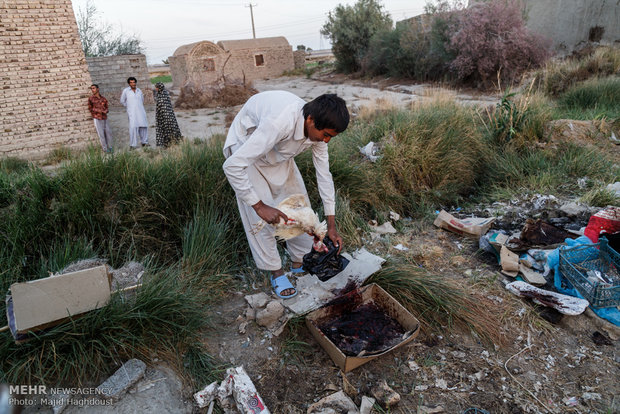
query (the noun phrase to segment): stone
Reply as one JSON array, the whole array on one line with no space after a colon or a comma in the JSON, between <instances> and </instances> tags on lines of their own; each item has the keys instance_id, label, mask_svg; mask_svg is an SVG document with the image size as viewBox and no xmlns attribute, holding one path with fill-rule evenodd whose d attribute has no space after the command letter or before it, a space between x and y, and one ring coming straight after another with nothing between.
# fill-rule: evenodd
<instances>
[{"instance_id":1,"label":"stone","mask_svg":"<svg viewBox=\"0 0 620 414\"><path fill-rule=\"evenodd\" d=\"M444 408L441 406L427 407L429 406L419 406L417 412L417 414L436 414L445 412Z\"/></svg>"},{"instance_id":2,"label":"stone","mask_svg":"<svg viewBox=\"0 0 620 414\"><path fill-rule=\"evenodd\" d=\"M363 395L362 399L359 411L360 411L360 414L371 414L372 410L373 407L375 403L375 399L370 397L364 396Z\"/></svg>"},{"instance_id":3,"label":"stone","mask_svg":"<svg viewBox=\"0 0 620 414\"><path fill-rule=\"evenodd\" d=\"M360 413L352 400L341 390L324 398L313 404L307 409L307 414L316 414L339 413L355 414Z\"/></svg>"},{"instance_id":4,"label":"stone","mask_svg":"<svg viewBox=\"0 0 620 414\"><path fill-rule=\"evenodd\" d=\"M256 321L258 325L263 326L269 329L276 326L280 318L284 313L285 309L277 300L273 300L268 303L266 307L256 313Z\"/></svg>"},{"instance_id":5,"label":"stone","mask_svg":"<svg viewBox=\"0 0 620 414\"><path fill-rule=\"evenodd\" d=\"M390 387L384 379L383 381L376 386L370 392L380 405L386 407L391 407L395 405L399 402L401 398L399 394Z\"/></svg>"},{"instance_id":6,"label":"stone","mask_svg":"<svg viewBox=\"0 0 620 414\"><path fill-rule=\"evenodd\" d=\"M251 308L256 309L265 307L265 306L269 301L269 297L266 293L262 292L259 293L245 296L245 299L248 303Z\"/></svg>"},{"instance_id":7,"label":"stone","mask_svg":"<svg viewBox=\"0 0 620 414\"><path fill-rule=\"evenodd\" d=\"M101 397L114 400L118 400L123 393L140 379L144 375L146 368L146 364L142 361L138 359L131 359L123 364L115 373L100 385L96 388L101 391Z\"/></svg>"}]
</instances>

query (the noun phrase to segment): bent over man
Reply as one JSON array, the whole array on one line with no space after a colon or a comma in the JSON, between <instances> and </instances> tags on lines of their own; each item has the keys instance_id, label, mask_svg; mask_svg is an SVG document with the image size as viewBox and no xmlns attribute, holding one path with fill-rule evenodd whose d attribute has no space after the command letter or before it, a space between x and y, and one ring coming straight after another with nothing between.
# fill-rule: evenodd
<instances>
[{"instance_id":1,"label":"bent over man","mask_svg":"<svg viewBox=\"0 0 620 414\"><path fill-rule=\"evenodd\" d=\"M341 249L344 242L336 230L335 215L335 190L329 167L327 142L348 127L349 115L344 100L333 94L322 95L308 103L291 93L283 91L269 91L254 95L245 104L235 118L229 130L223 149L226 159L223 168L229 182L235 191L239 210L254 260L259 269L271 271L272 285L276 295L284 299L293 297L298 293L283 271L272 226L266 226L255 235L251 230L261 219L272 224L288 219L286 215L275 207L283 200L294 193L308 195L300 172L294 161L294 157L307 150L311 150L319 192L322 199L328 226L327 236ZM313 238L305 234L287 241L287 249L293 262L292 273L300 273L303 256L312 248Z\"/></svg>"}]
</instances>

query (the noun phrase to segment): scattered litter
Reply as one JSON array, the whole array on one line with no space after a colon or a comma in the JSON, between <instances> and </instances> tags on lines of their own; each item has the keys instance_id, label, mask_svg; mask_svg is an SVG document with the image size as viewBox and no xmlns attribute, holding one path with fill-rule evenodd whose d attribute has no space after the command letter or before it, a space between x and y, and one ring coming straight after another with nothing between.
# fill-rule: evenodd
<instances>
[{"instance_id":1,"label":"scattered litter","mask_svg":"<svg viewBox=\"0 0 620 414\"><path fill-rule=\"evenodd\" d=\"M380 235L385 234L393 234L397 233L397 230L392 226L391 222L388 221L379 226L375 226L371 225L370 227L372 231Z\"/></svg>"},{"instance_id":2,"label":"scattered litter","mask_svg":"<svg viewBox=\"0 0 620 414\"><path fill-rule=\"evenodd\" d=\"M400 243L392 247L400 251L408 251L409 249L409 248Z\"/></svg>"},{"instance_id":3,"label":"scattered litter","mask_svg":"<svg viewBox=\"0 0 620 414\"><path fill-rule=\"evenodd\" d=\"M311 405L307 410L307 414L336 413L358 413L357 407L353 401L341 390L326 397Z\"/></svg>"},{"instance_id":4,"label":"scattered litter","mask_svg":"<svg viewBox=\"0 0 620 414\"><path fill-rule=\"evenodd\" d=\"M572 407L576 406L578 403L578 399L575 397L566 397L562 400L565 404L566 405Z\"/></svg>"},{"instance_id":5,"label":"scattered litter","mask_svg":"<svg viewBox=\"0 0 620 414\"><path fill-rule=\"evenodd\" d=\"M541 289L524 282L516 281L506 285L506 289L517 296L531 298L535 303L553 308L566 315L578 315L584 312L589 305L587 300Z\"/></svg>"},{"instance_id":6,"label":"scattered litter","mask_svg":"<svg viewBox=\"0 0 620 414\"><path fill-rule=\"evenodd\" d=\"M518 239L512 238L509 242L514 250L519 251L523 251L538 246L545 246L552 248L556 245L563 243L567 239L573 239L578 236L553 225L540 220L527 219L524 227L521 232L520 238Z\"/></svg>"},{"instance_id":7,"label":"scattered litter","mask_svg":"<svg viewBox=\"0 0 620 414\"><path fill-rule=\"evenodd\" d=\"M591 216L585 230L584 234L594 243L598 242L599 236L602 231L611 234L620 232L620 207L616 207L610 206L598 212Z\"/></svg>"},{"instance_id":8,"label":"scattered litter","mask_svg":"<svg viewBox=\"0 0 620 414\"><path fill-rule=\"evenodd\" d=\"M36 331L56 325L67 319L104 306L109 302L111 296L110 275L105 264L97 267L25 282L12 284L10 288L11 293L6 297L8 326L17 343L21 343L29 338L29 331Z\"/></svg>"},{"instance_id":9,"label":"scattered litter","mask_svg":"<svg viewBox=\"0 0 620 414\"><path fill-rule=\"evenodd\" d=\"M476 237L479 237L487 232L495 220L495 218L481 218L473 217L462 219L458 219L448 213L443 209L438 215L433 224L438 227L454 232L458 234Z\"/></svg>"},{"instance_id":10,"label":"scattered litter","mask_svg":"<svg viewBox=\"0 0 620 414\"><path fill-rule=\"evenodd\" d=\"M400 215L397 213L393 211L390 211L389 214L390 219L394 221L396 221L400 220Z\"/></svg>"},{"instance_id":11,"label":"scattered litter","mask_svg":"<svg viewBox=\"0 0 620 414\"><path fill-rule=\"evenodd\" d=\"M611 142L617 145L620 145L620 140L616 137L614 132L612 131L610 136L609 139Z\"/></svg>"},{"instance_id":12,"label":"scattered litter","mask_svg":"<svg viewBox=\"0 0 620 414\"><path fill-rule=\"evenodd\" d=\"M269 414L270 412L266 407L249 376L248 376L243 367L226 369L227 376L218 387L217 382L211 383L202 390L194 394L194 398L199 407L202 408L209 406L216 398L226 413L235 412L231 410L236 408L238 413L249 414Z\"/></svg>"},{"instance_id":13,"label":"scattered litter","mask_svg":"<svg viewBox=\"0 0 620 414\"><path fill-rule=\"evenodd\" d=\"M517 277L519 270L519 256L511 251L504 245L502 244L500 254L500 264L502 268L502 273L510 277Z\"/></svg>"},{"instance_id":14,"label":"scattered litter","mask_svg":"<svg viewBox=\"0 0 620 414\"><path fill-rule=\"evenodd\" d=\"M385 380L383 380L376 386L370 392L380 405L384 407L391 407L397 404L401 400L401 396L389 386Z\"/></svg>"},{"instance_id":15,"label":"scattered litter","mask_svg":"<svg viewBox=\"0 0 620 414\"><path fill-rule=\"evenodd\" d=\"M586 401L593 400L593 401L600 400L602 399L601 394L597 393L586 392L582 394L582 399Z\"/></svg>"},{"instance_id":16,"label":"scattered litter","mask_svg":"<svg viewBox=\"0 0 620 414\"><path fill-rule=\"evenodd\" d=\"M360 414L371 414L374 405L376 400L373 398L365 396L362 396L362 400L360 406Z\"/></svg>"},{"instance_id":17,"label":"scattered litter","mask_svg":"<svg viewBox=\"0 0 620 414\"><path fill-rule=\"evenodd\" d=\"M525 281L533 285L541 286L546 284L547 282L542 274L533 270L523 264L523 263L519 263L519 272L523 277Z\"/></svg>"},{"instance_id":18,"label":"scattered litter","mask_svg":"<svg viewBox=\"0 0 620 414\"><path fill-rule=\"evenodd\" d=\"M372 162L376 162L379 158L378 154L377 156L378 149L376 145L373 141L371 141L363 147L358 147L361 153Z\"/></svg>"}]
</instances>

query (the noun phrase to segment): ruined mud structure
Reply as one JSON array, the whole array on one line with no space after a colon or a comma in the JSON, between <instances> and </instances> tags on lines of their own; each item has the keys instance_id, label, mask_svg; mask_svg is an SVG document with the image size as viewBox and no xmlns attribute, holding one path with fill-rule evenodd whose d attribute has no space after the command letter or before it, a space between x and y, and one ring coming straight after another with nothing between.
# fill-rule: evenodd
<instances>
[{"instance_id":1,"label":"ruined mud structure","mask_svg":"<svg viewBox=\"0 0 620 414\"><path fill-rule=\"evenodd\" d=\"M2 81L0 92L0 157L13 156L35 159L42 158L59 146L80 147L96 139L96 132L87 105L91 80L79 37L75 18L70 0L14 0L0 2L0 70Z\"/></svg>"},{"instance_id":2,"label":"ruined mud structure","mask_svg":"<svg viewBox=\"0 0 620 414\"><path fill-rule=\"evenodd\" d=\"M169 59L171 72L175 88L180 88L189 84L195 87L209 87L216 83L237 83L246 84L255 79L262 79L280 75L285 71L294 69L294 62L292 48L284 36L267 38L221 41L216 44L208 41L197 42L179 47Z\"/></svg>"},{"instance_id":3,"label":"ruined mud structure","mask_svg":"<svg viewBox=\"0 0 620 414\"><path fill-rule=\"evenodd\" d=\"M132 76L136 78L138 87L143 91L145 104L154 104L154 95L150 91L154 88L151 84L145 55L141 54L133 55L122 55L99 57L90 57L86 58L88 69L91 75L92 82L99 85L101 94L107 98L111 106L122 106L119 101L122 90L128 86L127 79Z\"/></svg>"}]
</instances>

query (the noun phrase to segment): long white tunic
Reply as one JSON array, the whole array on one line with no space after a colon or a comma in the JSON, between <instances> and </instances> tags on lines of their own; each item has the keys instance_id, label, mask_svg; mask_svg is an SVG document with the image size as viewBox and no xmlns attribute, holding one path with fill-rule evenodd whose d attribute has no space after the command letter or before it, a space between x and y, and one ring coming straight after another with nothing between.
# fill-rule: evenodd
<instances>
[{"instance_id":1,"label":"long white tunic","mask_svg":"<svg viewBox=\"0 0 620 414\"><path fill-rule=\"evenodd\" d=\"M144 97L142 92L138 87L134 92L130 87L126 87L121 94L120 101L122 105L126 107L129 120L129 129L141 127L148 127L146 113L143 105Z\"/></svg>"},{"instance_id":2,"label":"long white tunic","mask_svg":"<svg viewBox=\"0 0 620 414\"><path fill-rule=\"evenodd\" d=\"M260 219L251 206L260 201L275 208L285 198L293 194L306 194L306 190L300 173L294 161L295 156L311 148L319 192L323 201L325 215L335 215L335 191L329 164L327 143L321 142L312 142L304 136L304 120L302 109L305 102L294 94L282 91L269 91L255 95L248 100L235 118L229 130L223 150L226 159L223 168L229 182L235 191L240 214L252 253L258 268L266 270L277 270L281 268L281 261L279 256L272 226L266 226L257 234L252 234L251 229ZM301 262L303 255L309 252L312 247L312 238L305 234L287 241L287 248L293 262Z\"/></svg>"},{"instance_id":3,"label":"long white tunic","mask_svg":"<svg viewBox=\"0 0 620 414\"><path fill-rule=\"evenodd\" d=\"M291 178L294 157L311 147L319 192L323 201L325 215L335 215L335 192L332 176L329 170L328 148L326 142L312 142L304 136L304 119L302 111L305 101L291 93L283 91L268 91L252 96L241 109L230 127L224 147L224 154L227 158L224 167L225 174L238 197L250 206L256 204L261 199L251 184L247 169L251 165L255 165L263 174L272 189L279 188ZM278 203L288 196L294 194L294 189L281 188L286 193L272 201ZM261 200L268 204L269 200Z\"/></svg>"}]
</instances>

